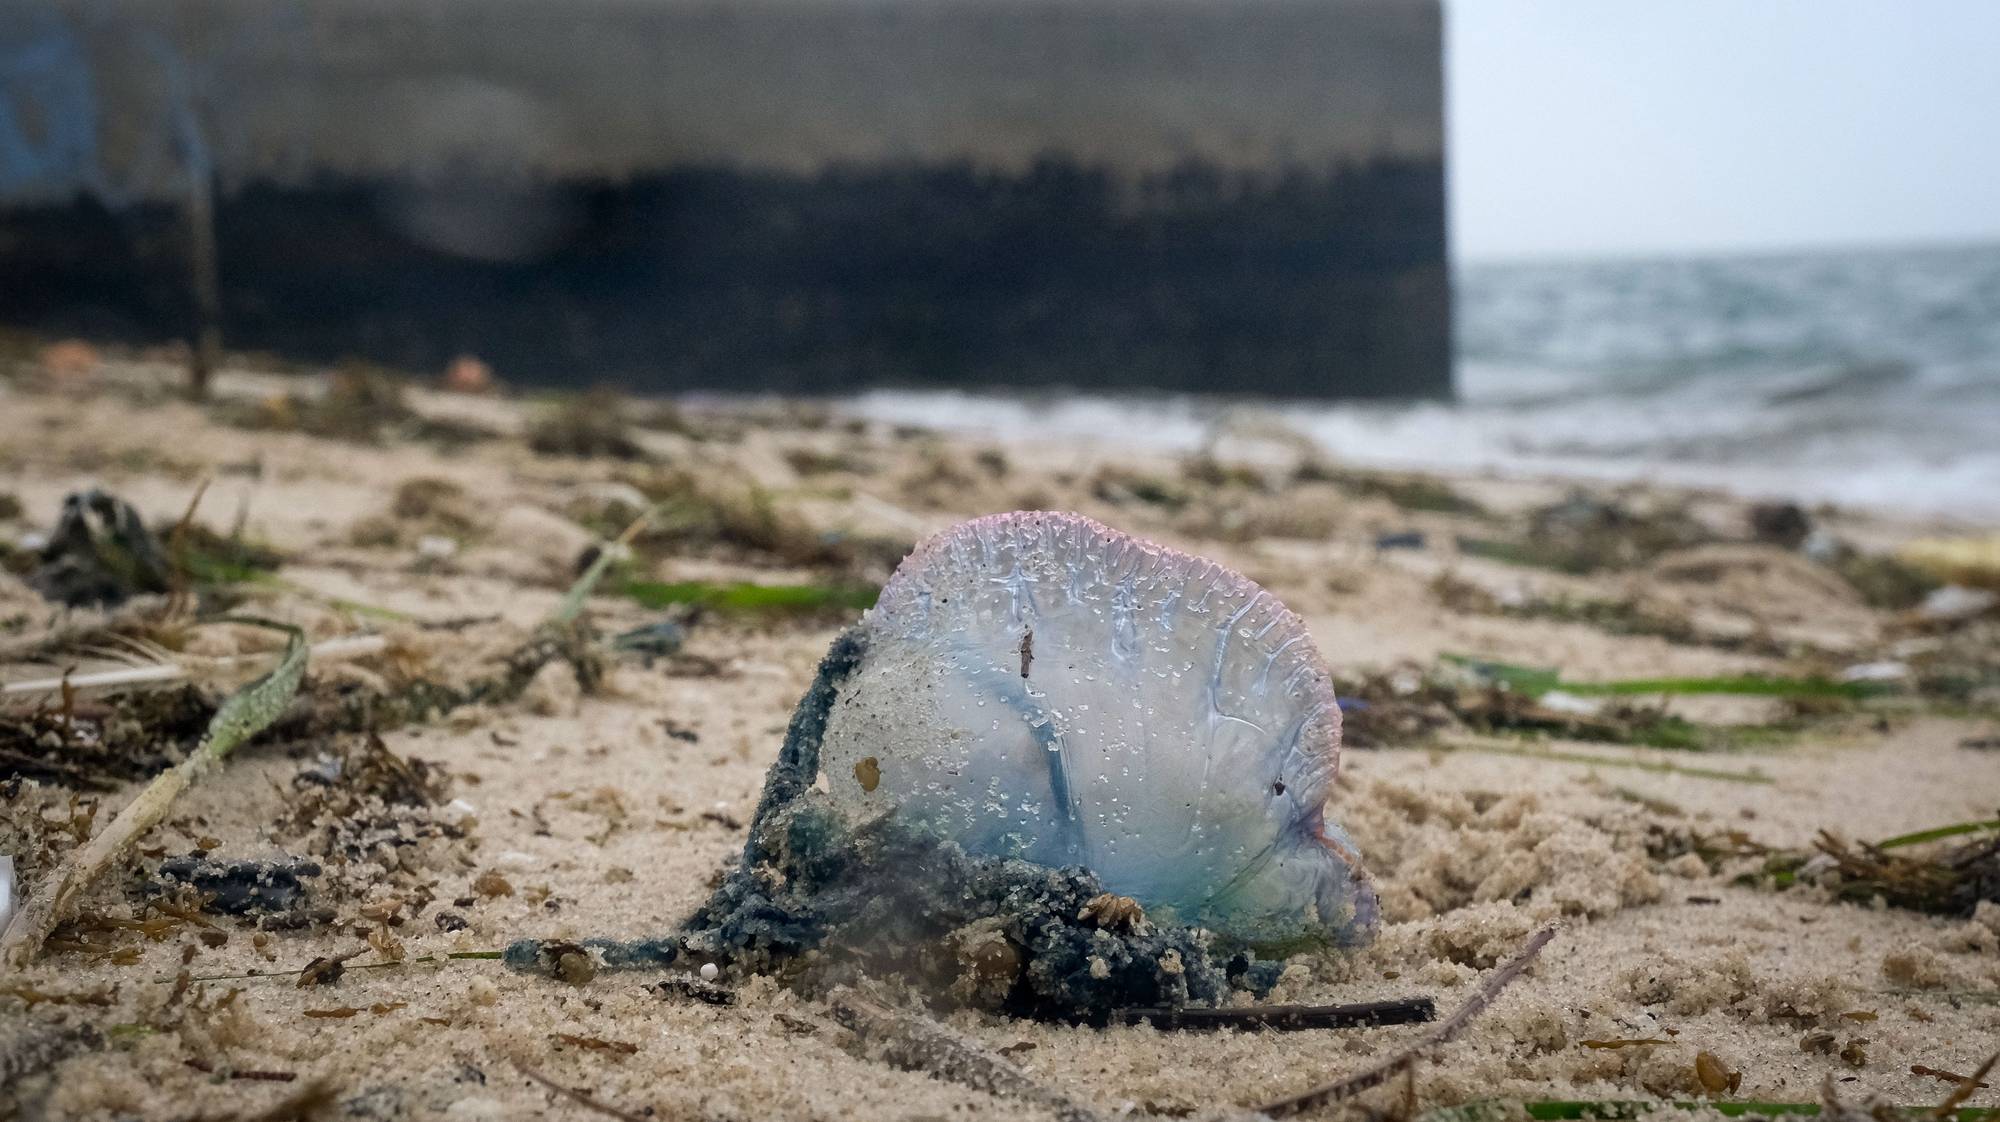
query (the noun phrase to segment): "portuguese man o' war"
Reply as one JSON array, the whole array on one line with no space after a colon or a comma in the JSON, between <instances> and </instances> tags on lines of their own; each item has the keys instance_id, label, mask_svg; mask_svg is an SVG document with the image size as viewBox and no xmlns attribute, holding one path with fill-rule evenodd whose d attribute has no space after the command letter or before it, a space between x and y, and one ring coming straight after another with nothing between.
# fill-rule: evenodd
<instances>
[{"instance_id":1,"label":"portuguese man o' war","mask_svg":"<svg viewBox=\"0 0 2000 1122\"><path fill-rule=\"evenodd\" d=\"M1103 1021L1120 1009L1226 1004L1236 992L1267 994L1291 952L1364 941L1375 922L1375 897L1346 838L1323 814L1335 774L1340 722L1327 671L1298 617L1245 577L1213 563L1135 539L1076 514L1023 512L975 519L925 542L897 569L872 610L835 640L795 712L766 782L740 863L673 934L639 941L517 942L506 954L515 967L570 977L563 963L580 954L607 968L714 966L731 974L770 972L807 986L863 973L895 974L944 1001L1044 1018Z\"/></svg>"},{"instance_id":2,"label":"portuguese man o' war","mask_svg":"<svg viewBox=\"0 0 2000 1122\"><path fill-rule=\"evenodd\" d=\"M1157 918L1209 928L1248 943L1287 943L1319 933L1347 943L1364 936L1374 916L1374 900L1348 839L1323 817L1336 769L1341 720L1328 673L1302 621L1267 591L1223 566L1127 536L1078 514L1000 514L962 524L928 541L902 564L860 626L866 649L832 705L820 750L831 800L857 824L888 813L947 837L974 855L1089 868L1112 893L1133 897Z\"/></svg>"}]
</instances>

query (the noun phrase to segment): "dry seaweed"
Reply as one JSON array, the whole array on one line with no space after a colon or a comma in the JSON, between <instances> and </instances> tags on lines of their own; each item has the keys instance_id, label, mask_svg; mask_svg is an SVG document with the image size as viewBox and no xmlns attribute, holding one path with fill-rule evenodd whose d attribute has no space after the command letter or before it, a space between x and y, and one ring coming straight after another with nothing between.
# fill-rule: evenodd
<instances>
[{"instance_id":1,"label":"dry seaweed","mask_svg":"<svg viewBox=\"0 0 2000 1122\"><path fill-rule=\"evenodd\" d=\"M26 777L84 790L112 790L124 782L152 775L193 749L213 715L215 707L195 687L184 685L176 688L137 692L106 698L61 698L46 700L30 711L0 711L0 781Z\"/></svg>"},{"instance_id":2,"label":"dry seaweed","mask_svg":"<svg viewBox=\"0 0 2000 1122\"><path fill-rule=\"evenodd\" d=\"M1510 539L1459 538L1459 552L1512 564L1582 574L1639 566L1667 552L1713 541L1716 536L1681 507L1673 506L1641 512L1615 500L1599 498L1579 488L1562 501L1532 511L1523 536Z\"/></svg>"},{"instance_id":3,"label":"dry seaweed","mask_svg":"<svg viewBox=\"0 0 2000 1122\"><path fill-rule=\"evenodd\" d=\"M1756 724L1723 725L1698 723L1668 712L1665 702L1647 703L1646 695L1671 696L1690 692L1845 698L1863 694L1866 686L1784 679L1656 679L1587 684L1562 683L1556 673L1445 655L1447 670L1427 671L1410 665L1335 682L1342 706L1345 744L1362 748L1429 744L1446 732L1547 735L1612 744L1690 751L1719 751L1781 742L1801 729L1804 717ZM1555 706L1553 696L1559 692L1572 698L1596 694L1612 699L1600 704Z\"/></svg>"},{"instance_id":4,"label":"dry seaweed","mask_svg":"<svg viewBox=\"0 0 2000 1122\"><path fill-rule=\"evenodd\" d=\"M243 687L218 708L198 748L177 766L159 775L97 835L80 847L45 878L37 894L19 909L0 938L0 956L10 968L21 969L34 959L41 945L96 877L119 860L141 835L163 819L179 794L224 760L238 745L267 728L290 703L305 672L308 649L302 632L293 626L271 624L289 634L286 654L274 670Z\"/></svg>"},{"instance_id":5,"label":"dry seaweed","mask_svg":"<svg viewBox=\"0 0 2000 1122\"><path fill-rule=\"evenodd\" d=\"M251 401L222 399L210 407L215 418L223 423L246 429L298 432L327 439L377 445L394 438L423 441L451 448L494 437L492 431L463 421L428 418L408 405L404 380L386 370L352 362L333 372L319 395L295 393Z\"/></svg>"},{"instance_id":6,"label":"dry seaweed","mask_svg":"<svg viewBox=\"0 0 2000 1122\"><path fill-rule=\"evenodd\" d=\"M658 514L630 543L639 557L692 556L807 569L878 579L907 553L913 542L907 538L885 538L825 531L807 521L764 488L748 481L681 469L626 472L619 480L639 489ZM607 536L616 528L612 521L601 519L585 524Z\"/></svg>"},{"instance_id":7,"label":"dry seaweed","mask_svg":"<svg viewBox=\"0 0 2000 1122\"><path fill-rule=\"evenodd\" d=\"M539 453L588 459L602 457L626 460L644 460L648 454L632 435L624 397L613 390L600 389L558 400L547 407L531 422L527 434L528 447Z\"/></svg>"},{"instance_id":8,"label":"dry seaweed","mask_svg":"<svg viewBox=\"0 0 2000 1122\"><path fill-rule=\"evenodd\" d=\"M43 597L69 606L116 606L138 595L168 592L173 583L173 570L158 541L129 502L94 488L66 496L57 522L28 581Z\"/></svg>"},{"instance_id":9,"label":"dry seaweed","mask_svg":"<svg viewBox=\"0 0 2000 1122\"><path fill-rule=\"evenodd\" d=\"M1869 902L1879 898L1889 905L1932 914L1970 916L1982 901L2000 902L2000 820L1956 824L1910 833L1874 843L1852 843L1829 831L1821 831L1810 850L1787 850L1760 844L1737 830L1696 837L1694 850L1712 865L1729 858L1761 857L1761 868L1738 879L1741 883L1785 889L1801 882L1816 884L1844 901ZM1920 858L1894 851L1970 834L1984 835L1963 843L1939 848Z\"/></svg>"}]
</instances>

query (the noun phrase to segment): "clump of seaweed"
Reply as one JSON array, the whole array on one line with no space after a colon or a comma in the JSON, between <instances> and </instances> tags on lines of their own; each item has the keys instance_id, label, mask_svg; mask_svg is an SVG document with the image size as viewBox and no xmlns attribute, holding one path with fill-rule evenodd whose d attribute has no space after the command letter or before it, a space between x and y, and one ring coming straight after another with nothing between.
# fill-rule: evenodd
<instances>
[{"instance_id":1,"label":"clump of seaweed","mask_svg":"<svg viewBox=\"0 0 2000 1122\"><path fill-rule=\"evenodd\" d=\"M1835 548L1827 564L1856 590L1870 607L1892 611L1906 611L1916 607L1944 584L1938 578L1891 555L1867 553L1844 545Z\"/></svg>"},{"instance_id":2,"label":"clump of seaweed","mask_svg":"<svg viewBox=\"0 0 2000 1122\"><path fill-rule=\"evenodd\" d=\"M0 938L0 959L13 968L25 966L38 954L44 941L98 876L121 859L138 838L164 818L179 794L216 766L241 743L267 728L288 706L303 677L308 659L308 648L302 632L286 625L276 625L288 634L287 651L276 667L234 694L217 709L195 750L181 763L159 775L100 832L81 845L43 879L40 889L13 917Z\"/></svg>"},{"instance_id":3,"label":"clump of seaweed","mask_svg":"<svg viewBox=\"0 0 2000 1122\"><path fill-rule=\"evenodd\" d=\"M1567 682L1555 671L1446 654L1440 667L1402 666L1337 682L1343 710L1345 743L1355 747L1403 747L1432 741L1440 734L1453 731L1486 734L1544 734L1605 743L1690 751L1718 751L1770 743L1796 732L1808 720L1844 712L1847 705L1880 691L1877 684L1836 682L1814 678L1751 677L1612 680L1600 682ZM1714 725L1695 722L1669 712L1666 699L1676 696L1719 695L1776 697L1794 705L1786 717L1760 724Z\"/></svg>"},{"instance_id":4,"label":"clump of seaweed","mask_svg":"<svg viewBox=\"0 0 2000 1122\"><path fill-rule=\"evenodd\" d=\"M690 556L810 569L878 579L908 551L911 542L904 538L882 538L821 530L756 483L679 469L627 473L619 481L632 485L653 505L654 517L629 542L638 557ZM617 529L612 519L602 517L585 522L603 534Z\"/></svg>"},{"instance_id":5,"label":"clump of seaweed","mask_svg":"<svg viewBox=\"0 0 2000 1122\"><path fill-rule=\"evenodd\" d=\"M1099 500L1121 506L1139 504L1157 507L1169 512L1179 511L1189 504L1193 497L1185 485L1176 480L1114 465L1106 465L1098 470L1090 480L1091 494Z\"/></svg>"},{"instance_id":6,"label":"clump of seaweed","mask_svg":"<svg viewBox=\"0 0 2000 1122\"><path fill-rule=\"evenodd\" d=\"M173 569L164 550L136 510L117 496L95 488L68 496L28 583L46 598L70 606L116 606L137 595L165 593L173 584Z\"/></svg>"},{"instance_id":7,"label":"clump of seaweed","mask_svg":"<svg viewBox=\"0 0 2000 1122\"><path fill-rule=\"evenodd\" d=\"M1373 471L1337 466L1319 458L1310 458L1300 465L1290 481L1295 484L1322 482L1334 484L1355 497L1382 499L1403 510L1457 516L1485 520L1493 517L1492 512L1438 477L1426 474Z\"/></svg>"},{"instance_id":8,"label":"clump of seaweed","mask_svg":"<svg viewBox=\"0 0 2000 1122\"><path fill-rule=\"evenodd\" d=\"M374 445L396 438L425 441L451 448L491 438L493 432L465 422L427 417L408 404L404 380L384 369L353 362L334 371L318 395L294 393L249 402L224 400L213 406L217 419L241 428L302 433L327 439Z\"/></svg>"},{"instance_id":9,"label":"clump of seaweed","mask_svg":"<svg viewBox=\"0 0 2000 1122\"><path fill-rule=\"evenodd\" d=\"M541 454L582 458L610 458L624 460L645 460L649 455L632 434L624 397L613 390L600 389L562 399L545 408L528 427L527 440L530 448Z\"/></svg>"},{"instance_id":10,"label":"clump of seaweed","mask_svg":"<svg viewBox=\"0 0 2000 1122\"><path fill-rule=\"evenodd\" d=\"M134 693L106 698L81 698L71 691L22 713L0 713L0 780L27 778L57 782L76 789L109 790L124 782L150 775L193 749L215 708L195 686L185 685L176 688Z\"/></svg>"},{"instance_id":11,"label":"clump of seaweed","mask_svg":"<svg viewBox=\"0 0 2000 1122\"><path fill-rule=\"evenodd\" d=\"M1748 883L1767 882L1781 889L1803 882L1818 885L1844 901L1865 902L1879 898L1892 906L1939 915L1970 916L1981 902L2000 902L2000 819L1964 823L1908 834L1875 843L1850 842L1829 831L1821 831L1810 851L1775 850L1737 838L1728 850L1736 855L1763 855L1762 869L1743 878ZM1924 856L1910 856L1894 851L1925 845L1935 846ZM1967 835L1981 835L1966 841L1936 848L1935 843Z\"/></svg>"},{"instance_id":12,"label":"clump of seaweed","mask_svg":"<svg viewBox=\"0 0 2000 1122\"><path fill-rule=\"evenodd\" d=\"M466 836L463 825L438 809L448 791L443 770L425 761L393 753L373 731L359 736L343 753L308 763L294 776L293 785L298 794L277 826L282 835L304 839L304 850L327 864L328 885L337 895L360 896L384 883L383 878L426 863L417 856L428 847L450 843Z\"/></svg>"},{"instance_id":13,"label":"clump of seaweed","mask_svg":"<svg viewBox=\"0 0 2000 1122\"><path fill-rule=\"evenodd\" d=\"M1563 500L1531 512L1524 536L1511 539L1459 538L1460 552L1517 565L1552 569L1576 575L1640 565L1671 551L1710 542L1716 536L1681 506L1667 505L1646 512L1577 489Z\"/></svg>"}]
</instances>

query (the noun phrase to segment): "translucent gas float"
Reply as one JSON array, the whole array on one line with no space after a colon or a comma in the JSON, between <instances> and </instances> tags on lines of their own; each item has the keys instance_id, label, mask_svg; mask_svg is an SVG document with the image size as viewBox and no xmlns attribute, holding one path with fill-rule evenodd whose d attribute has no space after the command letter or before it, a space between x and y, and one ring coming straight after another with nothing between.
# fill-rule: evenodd
<instances>
[{"instance_id":1,"label":"translucent gas float","mask_svg":"<svg viewBox=\"0 0 2000 1122\"><path fill-rule=\"evenodd\" d=\"M1019 512L968 521L925 542L900 566L858 628L862 653L828 709L819 760L831 801L856 825L896 816L899 825L930 831L974 855L1090 869L1110 892L1135 898L1155 919L1202 927L1250 945L1364 941L1373 926L1376 903L1353 846L1325 814L1337 767L1341 719L1326 668L1301 619L1253 581L1221 565L1138 539L1072 513Z\"/></svg>"}]
</instances>

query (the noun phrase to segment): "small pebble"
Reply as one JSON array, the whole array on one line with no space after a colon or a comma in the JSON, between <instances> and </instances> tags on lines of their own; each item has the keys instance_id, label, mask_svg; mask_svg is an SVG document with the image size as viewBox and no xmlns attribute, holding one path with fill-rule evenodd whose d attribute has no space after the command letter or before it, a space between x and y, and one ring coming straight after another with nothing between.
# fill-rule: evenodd
<instances>
[{"instance_id":1,"label":"small pebble","mask_svg":"<svg viewBox=\"0 0 2000 1122\"><path fill-rule=\"evenodd\" d=\"M719 968L716 964L712 963L706 963L700 968L699 973L700 978L704 981L713 982L719 977Z\"/></svg>"}]
</instances>

